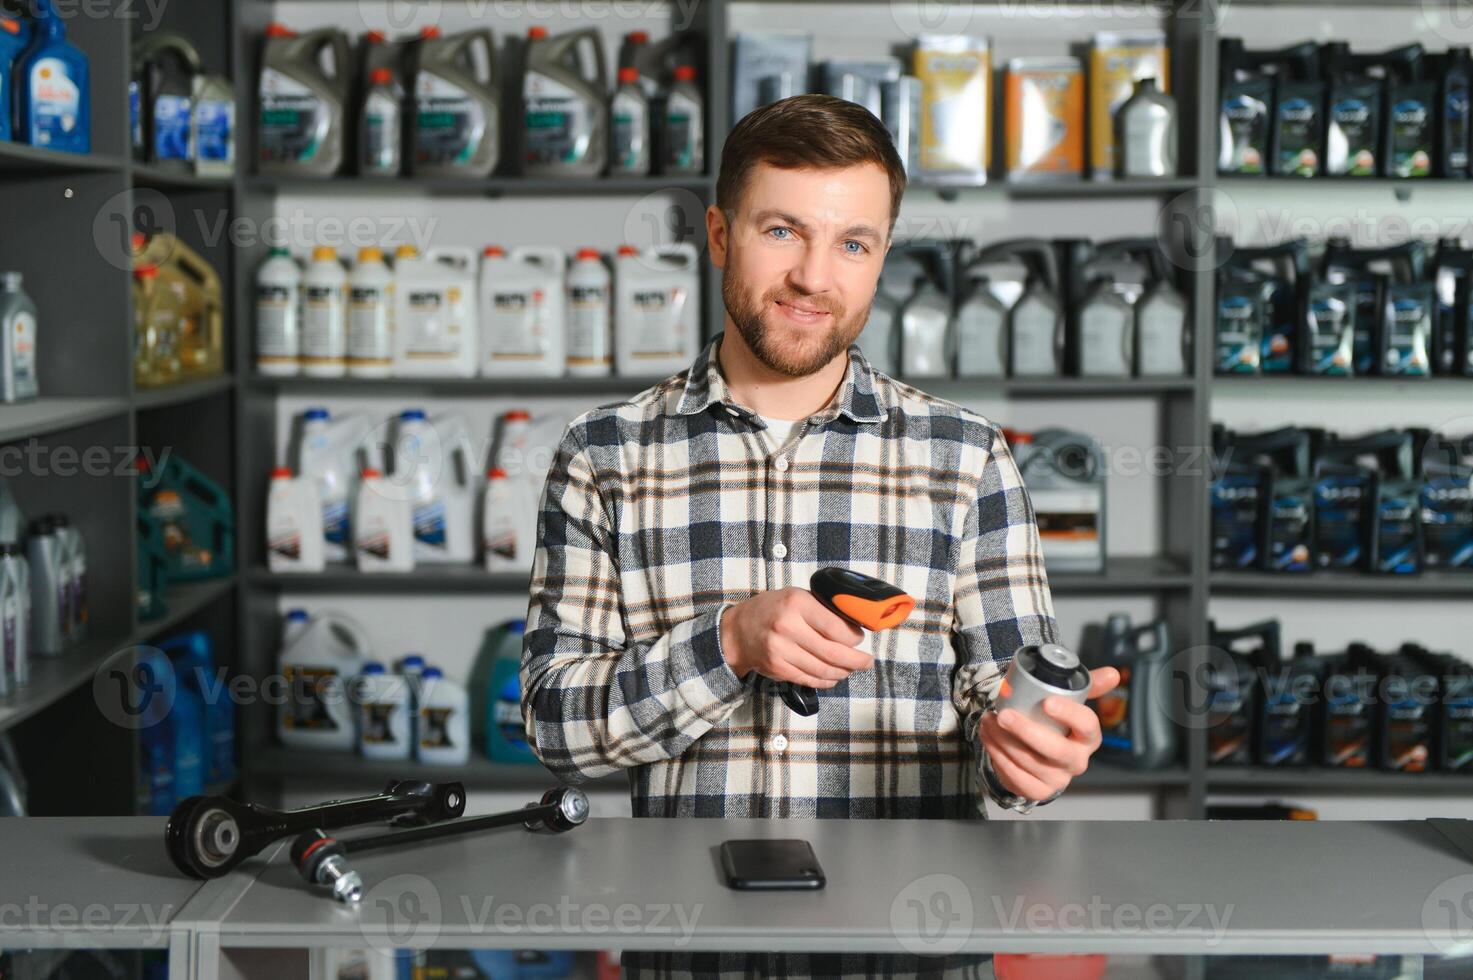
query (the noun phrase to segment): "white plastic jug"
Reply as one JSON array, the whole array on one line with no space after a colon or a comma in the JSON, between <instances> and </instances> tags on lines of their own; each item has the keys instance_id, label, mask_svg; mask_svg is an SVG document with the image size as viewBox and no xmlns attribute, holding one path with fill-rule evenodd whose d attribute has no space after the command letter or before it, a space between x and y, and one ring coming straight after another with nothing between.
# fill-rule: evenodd
<instances>
[{"instance_id":1,"label":"white plastic jug","mask_svg":"<svg viewBox=\"0 0 1473 980\"><path fill-rule=\"evenodd\" d=\"M480 282L479 316L481 327L481 373L488 377L561 377L566 369L566 333L565 296L566 256L559 248L527 245L513 248L509 256L496 246L489 246L484 252Z\"/></svg>"},{"instance_id":2,"label":"white plastic jug","mask_svg":"<svg viewBox=\"0 0 1473 980\"><path fill-rule=\"evenodd\" d=\"M615 370L619 376L634 377L662 376L680 371L693 361L699 349L701 314L699 251L693 243L654 246L640 251L626 246L620 249L615 265L615 310L614 314Z\"/></svg>"},{"instance_id":3,"label":"white plastic jug","mask_svg":"<svg viewBox=\"0 0 1473 980\"><path fill-rule=\"evenodd\" d=\"M479 471L468 428L461 417L450 412L428 419L422 410L407 410L399 416L395 441L393 483L408 495L413 511L415 561L438 563L469 563L474 560L473 525L474 478Z\"/></svg>"},{"instance_id":4,"label":"white plastic jug","mask_svg":"<svg viewBox=\"0 0 1473 980\"><path fill-rule=\"evenodd\" d=\"M395 264L394 362L396 375L416 377L472 377L477 372L479 340L476 310L476 265L474 253L466 247L437 247L420 257L411 250L401 250Z\"/></svg>"},{"instance_id":5,"label":"white plastic jug","mask_svg":"<svg viewBox=\"0 0 1473 980\"><path fill-rule=\"evenodd\" d=\"M278 712L278 735L283 745L289 748L353 751L357 742L354 686L370 653L369 644L361 626L341 614L324 612L314 617L281 652L280 667L285 684L284 698Z\"/></svg>"},{"instance_id":6,"label":"white plastic jug","mask_svg":"<svg viewBox=\"0 0 1473 980\"><path fill-rule=\"evenodd\" d=\"M320 245L313 250L313 258L303 278L301 331L301 356L302 372L309 377L328 378L345 376L347 368L347 273L333 248Z\"/></svg>"},{"instance_id":7,"label":"white plastic jug","mask_svg":"<svg viewBox=\"0 0 1473 980\"><path fill-rule=\"evenodd\" d=\"M343 562L351 559L350 506L356 494L358 475L362 468L370 431L368 420L354 413L333 417L325 408L312 408L303 413L295 470L301 477L311 479L317 486L321 506L324 541L324 560L334 562Z\"/></svg>"},{"instance_id":8,"label":"white plastic jug","mask_svg":"<svg viewBox=\"0 0 1473 980\"><path fill-rule=\"evenodd\" d=\"M412 506L404 488L388 480L376 468L362 471L352 523L355 555L359 572L408 572L414 569L413 543L414 539Z\"/></svg>"},{"instance_id":9,"label":"white plastic jug","mask_svg":"<svg viewBox=\"0 0 1473 980\"><path fill-rule=\"evenodd\" d=\"M612 311L611 276L596 248L580 248L567 275L567 374L576 377L597 377L610 375L612 371Z\"/></svg>"},{"instance_id":10,"label":"white plastic jug","mask_svg":"<svg viewBox=\"0 0 1473 980\"><path fill-rule=\"evenodd\" d=\"M359 751L366 759L408 759L412 753L412 700L410 680L399 674L387 672L382 662L366 662L357 680L356 700L358 711Z\"/></svg>"},{"instance_id":11,"label":"white plastic jug","mask_svg":"<svg viewBox=\"0 0 1473 980\"><path fill-rule=\"evenodd\" d=\"M273 572L320 572L325 569L324 550L323 513L316 484L309 478L295 478L289 468L273 469L268 496L266 526L268 569Z\"/></svg>"},{"instance_id":12,"label":"white plastic jug","mask_svg":"<svg viewBox=\"0 0 1473 980\"><path fill-rule=\"evenodd\" d=\"M417 756L424 764L463 765L468 762L470 741L469 696L462 686L446 678L438 668L431 667L424 670L420 683L417 729Z\"/></svg>"}]
</instances>

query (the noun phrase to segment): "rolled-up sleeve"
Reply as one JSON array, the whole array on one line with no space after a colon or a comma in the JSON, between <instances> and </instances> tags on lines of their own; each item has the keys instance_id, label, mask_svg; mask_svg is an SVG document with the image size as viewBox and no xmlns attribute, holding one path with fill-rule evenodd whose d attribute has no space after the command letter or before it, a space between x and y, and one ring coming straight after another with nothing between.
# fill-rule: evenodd
<instances>
[{"instance_id":1,"label":"rolled-up sleeve","mask_svg":"<svg viewBox=\"0 0 1473 980\"><path fill-rule=\"evenodd\" d=\"M727 718L752 690L729 668L721 649L720 619L729 603L704 611L649 642L628 642L614 545L615 537L588 452L576 421L566 429L540 498L531 591L520 672L522 713L529 744L539 760L559 778L572 784L651 762L678 757L693 742Z\"/></svg>"},{"instance_id":2,"label":"rolled-up sleeve","mask_svg":"<svg viewBox=\"0 0 1473 980\"><path fill-rule=\"evenodd\" d=\"M979 720L992 703L1014 653L1022 646L1059 641L1034 512L1016 464L1001 432L992 427L976 493L964 522L953 598L955 623L953 640L958 664L951 697L962 718L964 739L976 752L973 769L980 785L987 785L979 775L985 756L976 732Z\"/></svg>"}]
</instances>

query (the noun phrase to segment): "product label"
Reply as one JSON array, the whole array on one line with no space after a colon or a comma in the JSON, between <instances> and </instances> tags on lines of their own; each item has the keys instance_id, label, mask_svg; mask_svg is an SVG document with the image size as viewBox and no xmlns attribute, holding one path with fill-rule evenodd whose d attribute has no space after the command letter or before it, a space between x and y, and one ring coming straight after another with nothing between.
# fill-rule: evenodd
<instances>
[{"instance_id":1,"label":"product label","mask_svg":"<svg viewBox=\"0 0 1473 980\"><path fill-rule=\"evenodd\" d=\"M259 284L256 289L256 321L258 362L295 361L300 353L300 338L298 318L298 295L296 290L282 285Z\"/></svg>"},{"instance_id":2,"label":"product label","mask_svg":"<svg viewBox=\"0 0 1473 980\"><path fill-rule=\"evenodd\" d=\"M30 76L32 143L38 146L48 146L55 142L67 141L80 122L81 94L65 62L56 58L41 58L32 67Z\"/></svg>"},{"instance_id":3,"label":"product label","mask_svg":"<svg viewBox=\"0 0 1473 980\"><path fill-rule=\"evenodd\" d=\"M1045 563L1075 563L1099 560L1102 556L1102 536L1103 500L1100 492L1088 490L1054 489L1045 487L1029 486L1029 493L1033 503Z\"/></svg>"},{"instance_id":4,"label":"product label","mask_svg":"<svg viewBox=\"0 0 1473 980\"><path fill-rule=\"evenodd\" d=\"M680 314L688 298L687 290L678 287L669 289L655 287L629 291L626 304L621 309L621 342L630 345L630 353L633 358L663 358L681 355L684 346L680 328L681 318Z\"/></svg>"},{"instance_id":5,"label":"product label","mask_svg":"<svg viewBox=\"0 0 1473 980\"><path fill-rule=\"evenodd\" d=\"M1425 376L1431 373L1429 350L1431 333L1431 290L1424 291L1426 296L1394 296L1384 364L1385 373L1390 375Z\"/></svg>"},{"instance_id":6,"label":"product label","mask_svg":"<svg viewBox=\"0 0 1473 980\"><path fill-rule=\"evenodd\" d=\"M524 91L524 119L525 159L528 164L545 165L583 162L590 152L595 121L595 109L577 92L562 83L540 73L529 71L526 76Z\"/></svg>"},{"instance_id":7,"label":"product label","mask_svg":"<svg viewBox=\"0 0 1473 980\"><path fill-rule=\"evenodd\" d=\"M1376 278L1357 280L1353 320L1354 326L1353 359L1355 375L1370 375L1379 360L1377 346L1382 330L1382 310L1380 304L1381 294Z\"/></svg>"},{"instance_id":8,"label":"product label","mask_svg":"<svg viewBox=\"0 0 1473 980\"><path fill-rule=\"evenodd\" d=\"M1114 690L1091 703L1099 719L1102 733L1101 749L1129 756L1134 749L1129 716L1132 668L1121 664L1117 669L1120 676L1119 684Z\"/></svg>"},{"instance_id":9,"label":"product label","mask_svg":"<svg viewBox=\"0 0 1473 980\"><path fill-rule=\"evenodd\" d=\"M9 339L11 350L10 367L11 373L10 384L19 398L35 394L37 389L36 356L37 322L28 311L17 312L12 319Z\"/></svg>"},{"instance_id":10,"label":"product label","mask_svg":"<svg viewBox=\"0 0 1473 980\"><path fill-rule=\"evenodd\" d=\"M1348 376L1352 368L1353 334L1350 305L1339 294L1323 289L1316 289L1311 294L1309 302L1308 347L1307 355L1311 373L1330 376Z\"/></svg>"},{"instance_id":11,"label":"product label","mask_svg":"<svg viewBox=\"0 0 1473 980\"><path fill-rule=\"evenodd\" d=\"M412 514L415 541L433 549L444 549L447 545L445 521L445 509L442 501L435 499L415 503Z\"/></svg>"},{"instance_id":12,"label":"product label","mask_svg":"<svg viewBox=\"0 0 1473 980\"><path fill-rule=\"evenodd\" d=\"M1406 484L1383 484L1376 525L1377 545L1377 572L1397 574L1414 574L1420 571L1420 487Z\"/></svg>"},{"instance_id":13,"label":"product label","mask_svg":"<svg viewBox=\"0 0 1473 980\"><path fill-rule=\"evenodd\" d=\"M601 365L610 363L609 341L610 337L609 295L606 286L570 284L568 288L568 363L579 365Z\"/></svg>"},{"instance_id":14,"label":"product label","mask_svg":"<svg viewBox=\"0 0 1473 980\"><path fill-rule=\"evenodd\" d=\"M1269 766L1302 764L1307 760L1308 741L1307 732L1309 713L1300 703L1294 692L1296 685L1291 675L1266 679L1263 700L1262 738L1260 763Z\"/></svg>"},{"instance_id":15,"label":"product label","mask_svg":"<svg viewBox=\"0 0 1473 980\"><path fill-rule=\"evenodd\" d=\"M1270 508L1270 568L1276 571L1302 572L1311 571L1311 543L1309 533L1313 501L1313 488L1307 482L1276 481ZM1279 482L1288 484L1280 488Z\"/></svg>"},{"instance_id":16,"label":"product label","mask_svg":"<svg viewBox=\"0 0 1473 980\"><path fill-rule=\"evenodd\" d=\"M420 710L419 743L421 748L432 749L446 749L455 747L451 734L451 724L454 714L453 708L428 706Z\"/></svg>"},{"instance_id":17,"label":"product label","mask_svg":"<svg viewBox=\"0 0 1473 980\"><path fill-rule=\"evenodd\" d=\"M1332 174L1354 176L1375 176L1377 171L1376 149L1378 136L1378 115L1366 100L1356 97L1347 97L1332 103L1329 114L1330 128L1328 139L1329 144L1330 170Z\"/></svg>"},{"instance_id":18,"label":"product label","mask_svg":"<svg viewBox=\"0 0 1473 980\"><path fill-rule=\"evenodd\" d=\"M194 109L195 149L197 158L202 161L227 162L234 160L234 149L235 107L233 102L216 99L199 100Z\"/></svg>"},{"instance_id":19,"label":"product label","mask_svg":"<svg viewBox=\"0 0 1473 980\"><path fill-rule=\"evenodd\" d=\"M914 70L922 85L919 162L922 169L932 173L984 179L990 162L991 52L972 41L970 49L962 46L968 38L941 39L942 43L931 47L923 37L914 54Z\"/></svg>"},{"instance_id":20,"label":"product label","mask_svg":"<svg viewBox=\"0 0 1473 980\"><path fill-rule=\"evenodd\" d=\"M349 293L347 356L349 360L361 365L373 364L388 365L392 362L392 347L390 331L391 286L351 286Z\"/></svg>"},{"instance_id":21,"label":"product label","mask_svg":"<svg viewBox=\"0 0 1473 980\"><path fill-rule=\"evenodd\" d=\"M1473 474L1465 471L1460 475L1428 478L1421 490L1421 518L1425 537L1426 563L1428 568L1473 568Z\"/></svg>"},{"instance_id":22,"label":"product label","mask_svg":"<svg viewBox=\"0 0 1473 980\"><path fill-rule=\"evenodd\" d=\"M1260 365L1263 322L1261 306L1252 297L1240 294L1228 294L1221 297L1218 304L1216 361L1218 374L1243 373L1257 373Z\"/></svg>"},{"instance_id":23,"label":"product label","mask_svg":"<svg viewBox=\"0 0 1473 980\"><path fill-rule=\"evenodd\" d=\"M1222 143L1218 171L1229 174L1252 175L1264 173L1267 159L1268 131L1268 105L1263 99L1251 94L1238 92L1223 99L1220 109L1220 137Z\"/></svg>"},{"instance_id":24,"label":"product label","mask_svg":"<svg viewBox=\"0 0 1473 980\"><path fill-rule=\"evenodd\" d=\"M419 72L416 81L416 132L415 159L420 163L466 165L472 163L487 134L487 112L482 102L465 89L429 72Z\"/></svg>"},{"instance_id":25,"label":"product label","mask_svg":"<svg viewBox=\"0 0 1473 980\"><path fill-rule=\"evenodd\" d=\"M280 162L304 162L316 158L331 127L329 109L311 88L273 68L263 68L260 78L260 113L258 135L260 157L263 161Z\"/></svg>"},{"instance_id":26,"label":"product label","mask_svg":"<svg viewBox=\"0 0 1473 980\"><path fill-rule=\"evenodd\" d=\"M1014 372L1018 374L1055 374L1059 370L1055 342L1057 322L1053 312L1041 304L1029 304L1024 300L1019 300L1013 311L1011 341Z\"/></svg>"},{"instance_id":27,"label":"product label","mask_svg":"<svg viewBox=\"0 0 1473 980\"><path fill-rule=\"evenodd\" d=\"M1280 102L1276 113L1277 151L1275 158L1276 174L1310 177L1318 175L1320 161L1317 148L1320 140L1320 110L1319 105L1304 98L1293 97Z\"/></svg>"},{"instance_id":28,"label":"product label","mask_svg":"<svg viewBox=\"0 0 1473 980\"><path fill-rule=\"evenodd\" d=\"M1431 706L1421 698L1409 693L1423 688L1422 678L1389 677L1387 686L1389 700L1384 709L1385 731L1385 763L1387 768L1400 771L1421 772L1427 770L1431 757Z\"/></svg>"},{"instance_id":29,"label":"product label","mask_svg":"<svg viewBox=\"0 0 1473 980\"><path fill-rule=\"evenodd\" d=\"M1263 478L1256 473L1228 473L1213 482L1211 490L1212 533L1213 541L1211 562L1214 569L1251 568L1258 564L1261 556L1259 515L1263 490Z\"/></svg>"},{"instance_id":30,"label":"product label","mask_svg":"<svg viewBox=\"0 0 1473 980\"><path fill-rule=\"evenodd\" d=\"M489 357L492 362L541 360L552 347L545 315L546 295L541 288L493 288L490 292L488 309L484 311L488 319Z\"/></svg>"},{"instance_id":31,"label":"product label","mask_svg":"<svg viewBox=\"0 0 1473 980\"><path fill-rule=\"evenodd\" d=\"M647 145L648 122L646 104L640 100L616 94L611 111L611 154L613 168L623 170L639 170L645 165L648 149Z\"/></svg>"},{"instance_id":32,"label":"product label","mask_svg":"<svg viewBox=\"0 0 1473 980\"><path fill-rule=\"evenodd\" d=\"M325 500L322 509L323 516L324 538L328 543L345 548L350 546L350 507L346 500Z\"/></svg>"},{"instance_id":33,"label":"product label","mask_svg":"<svg viewBox=\"0 0 1473 980\"><path fill-rule=\"evenodd\" d=\"M1422 177L1430 175L1432 159L1432 110L1424 101L1413 99L1399 100L1392 106L1390 116L1390 160L1392 175L1399 177Z\"/></svg>"},{"instance_id":34,"label":"product label","mask_svg":"<svg viewBox=\"0 0 1473 980\"><path fill-rule=\"evenodd\" d=\"M1233 656L1232 669L1236 676L1221 676L1213 663L1209 660L1208 693L1208 758L1210 763L1218 765L1241 765L1251 763L1251 745L1252 693L1254 681L1252 670Z\"/></svg>"},{"instance_id":35,"label":"product label","mask_svg":"<svg viewBox=\"0 0 1473 980\"><path fill-rule=\"evenodd\" d=\"M1448 81L1446 93L1443 126L1444 164L1448 176L1465 175L1469 165L1470 107L1469 90L1465 82Z\"/></svg>"},{"instance_id":36,"label":"product label","mask_svg":"<svg viewBox=\"0 0 1473 980\"><path fill-rule=\"evenodd\" d=\"M186 95L160 95L155 99L153 107L154 137L153 153L156 160L190 160L192 156L190 151L191 99Z\"/></svg>"},{"instance_id":37,"label":"product label","mask_svg":"<svg viewBox=\"0 0 1473 980\"><path fill-rule=\"evenodd\" d=\"M667 170L691 170L700 166L702 157L700 105L677 92L670 95L665 116L663 154Z\"/></svg>"},{"instance_id":38,"label":"product label","mask_svg":"<svg viewBox=\"0 0 1473 980\"><path fill-rule=\"evenodd\" d=\"M299 562L302 556L302 540L300 530L295 520L288 513L274 517L268 532L268 552L274 556L279 556L287 563L293 564Z\"/></svg>"},{"instance_id":39,"label":"product label","mask_svg":"<svg viewBox=\"0 0 1473 980\"><path fill-rule=\"evenodd\" d=\"M1130 331L1131 311L1105 302L1094 302L1085 307L1079 314L1081 373L1092 375L1110 375L1129 376L1132 372L1132 352L1130 348Z\"/></svg>"},{"instance_id":40,"label":"product label","mask_svg":"<svg viewBox=\"0 0 1473 980\"><path fill-rule=\"evenodd\" d=\"M1363 670L1353 674L1333 674L1326 678L1325 736L1325 765L1348 768L1367 768L1371 763L1371 741L1374 703L1374 678Z\"/></svg>"},{"instance_id":41,"label":"product label","mask_svg":"<svg viewBox=\"0 0 1473 980\"><path fill-rule=\"evenodd\" d=\"M465 291L458 286L443 287L410 287L405 292L404 317L396 319L395 329L403 335L402 346L407 359L424 362L442 362L456 359L460 356L465 337L469 335L461 323L461 317L466 314Z\"/></svg>"},{"instance_id":42,"label":"product label","mask_svg":"<svg viewBox=\"0 0 1473 980\"><path fill-rule=\"evenodd\" d=\"M343 360L346 355L346 330L343 288L335 285L309 284L303 289L302 344L302 357L307 362L331 362Z\"/></svg>"},{"instance_id":43,"label":"product label","mask_svg":"<svg viewBox=\"0 0 1473 980\"><path fill-rule=\"evenodd\" d=\"M1370 515L1367 511L1374 477L1368 473L1324 476L1315 483L1316 563L1317 567L1346 569L1363 567L1367 553L1366 545Z\"/></svg>"},{"instance_id":44,"label":"product label","mask_svg":"<svg viewBox=\"0 0 1473 980\"><path fill-rule=\"evenodd\" d=\"M395 718L405 712L405 705L394 702L368 702L363 705L363 726L361 734L362 741L366 744L378 746L390 746L399 741L396 729L402 726L394 724Z\"/></svg>"},{"instance_id":45,"label":"product label","mask_svg":"<svg viewBox=\"0 0 1473 980\"><path fill-rule=\"evenodd\" d=\"M332 732L338 730L339 724L329 711L329 705L344 700L343 682L337 670L330 667L298 665L283 666L282 673L289 692L288 700L283 704L282 724L285 729L318 732Z\"/></svg>"},{"instance_id":46,"label":"product label","mask_svg":"<svg viewBox=\"0 0 1473 980\"><path fill-rule=\"evenodd\" d=\"M1143 300L1138 308L1137 318L1138 342L1137 358L1141 375L1182 375L1189 372L1186 360L1184 311L1173 303L1159 298Z\"/></svg>"},{"instance_id":47,"label":"product label","mask_svg":"<svg viewBox=\"0 0 1473 980\"><path fill-rule=\"evenodd\" d=\"M1461 771L1473 764L1473 676L1462 674L1453 674L1442 677L1443 690L1441 703L1442 715L1442 751L1443 767L1445 771Z\"/></svg>"}]
</instances>

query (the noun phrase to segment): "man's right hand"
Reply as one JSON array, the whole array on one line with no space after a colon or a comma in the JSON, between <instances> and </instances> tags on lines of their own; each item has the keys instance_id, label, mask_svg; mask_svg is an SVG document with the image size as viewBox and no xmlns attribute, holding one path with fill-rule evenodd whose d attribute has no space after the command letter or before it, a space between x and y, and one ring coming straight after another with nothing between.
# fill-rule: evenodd
<instances>
[{"instance_id":1,"label":"man's right hand","mask_svg":"<svg viewBox=\"0 0 1473 980\"><path fill-rule=\"evenodd\" d=\"M863 630L824 606L810 591L795 586L758 594L725 610L721 620L722 654L739 679L754 670L767 677L820 689L829 689L855 671L871 667L874 657L855 648L864 638Z\"/></svg>"}]
</instances>

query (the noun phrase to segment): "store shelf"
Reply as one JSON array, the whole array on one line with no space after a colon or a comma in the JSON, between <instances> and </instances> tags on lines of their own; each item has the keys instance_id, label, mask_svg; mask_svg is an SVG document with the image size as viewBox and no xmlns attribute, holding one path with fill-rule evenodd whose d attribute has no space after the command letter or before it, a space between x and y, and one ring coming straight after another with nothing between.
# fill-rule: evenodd
<instances>
[{"instance_id":1,"label":"store shelf","mask_svg":"<svg viewBox=\"0 0 1473 980\"><path fill-rule=\"evenodd\" d=\"M410 760L400 762L366 759L354 754L292 750L273 746L243 754L247 776L253 778L300 779L320 783L335 780L379 789L392 779L416 779L439 782L460 781L470 790L510 790L538 793L561 784L543 766L499 763L475 753L465 766L428 765ZM627 790L628 780L622 773L581 784L580 788Z\"/></svg>"},{"instance_id":2,"label":"store shelf","mask_svg":"<svg viewBox=\"0 0 1473 980\"><path fill-rule=\"evenodd\" d=\"M121 157L102 154L80 154L35 147L16 142L0 141L0 172L12 175L43 176L72 173L115 172L122 170L123 162Z\"/></svg>"},{"instance_id":3,"label":"store shelf","mask_svg":"<svg viewBox=\"0 0 1473 980\"><path fill-rule=\"evenodd\" d=\"M234 574L221 578L174 585L169 587L165 596L166 614L158 619L140 622L134 636L134 642L139 644L146 643L170 631L195 614L232 590L237 582Z\"/></svg>"},{"instance_id":4,"label":"store shelf","mask_svg":"<svg viewBox=\"0 0 1473 980\"><path fill-rule=\"evenodd\" d=\"M1170 558L1155 556L1137 557L1107 557L1105 571L1101 574L1052 572L1048 576L1051 591L1056 594L1086 595L1141 591L1185 591L1191 588L1191 576L1183 563Z\"/></svg>"},{"instance_id":5,"label":"store shelf","mask_svg":"<svg viewBox=\"0 0 1473 980\"><path fill-rule=\"evenodd\" d=\"M1251 793L1270 790L1276 793L1295 791L1311 794L1322 791L1357 792L1391 795L1473 795L1473 773L1405 773L1370 770L1306 768L1296 769L1208 768L1205 782L1209 791Z\"/></svg>"},{"instance_id":6,"label":"store shelf","mask_svg":"<svg viewBox=\"0 0 1473 980\"><path fill-rule=\"evenodd\" d=\"M142 411L183 405L231 390L234 386L234 379L228 374L159 387L136 389L133 398L134 409Z\"/></svg>"},{"instance_id":7,"label":"store shelf","mask_svg":"<svg viewBox=\"0 0 1473 980\"><path fill-rule=\"evenodd\" d=\"M1199 182L1189 177L1100 181L1085 180L1065 182L998 182L1010 197L1032 199L1115 198L1180 193L1197 189Z\"/></svg>"},{"instance_id":8,"label":"store shelf","mask_svg":"<svg viewBox=\"0 0 1473 980\"><path fill-rule=\"evenodd\" d=\"M1306 575L1257 572L1217 572L1210 577L1210 592L1215 595L1256 595L1324 597L1341 596L1362 599L1380 597L1397 600L1467 598L1473 597L1473 573L1430 572L1419 575L1373 575L1361 573L1318 572Z\"/></svg>"},{"instance_id":9,"label":"store shelf","mask_svg":"<svg viewBox=\"0 0 1473 980\"><path fill-rule=\"evenodd\" d=\"M233 177L203 176L159 166L146 164L134 163L131 167L131 174L134 184L159 189L227 189L233 185Z\"/></svg>"},{"instance_id":10,"label":"store shelf","mask_svg":"<svg viewBox=\"0 0 1473 980\"><path fill-rule=\"evenodd\" d=\"M387 378L383 379L290 377L282 379L253 374L249 382L251 387L260 391L298 395L332 396L421 394L454 397L481 396L489 397L534 395L565 397L615 395L633 395L658 383L664 377L546 378Z\"/></svg>"},{"instance_id":11,"label":"store shelf","mask_svg":"<svg viewBox=\"0 0 1473 980\"><path fill-rule=\"evenodd\" d=\"M1403 391L1421 390L1451 395L1462 394L1473 396L1473 377L1444 376L1422 377L1365 376L1353 377L1335 377L1273 374L1269 375L1215 375L1211 382L1214 391L1223 390L1235 393L1253 393L1266 388L1278 392L1301 387L1305 390L1313 390L1317 397L1334 390L1361 395L1371 392L1386 394Z\"/></svg>"},{"instance_id":12,"label":"store shelf","mask_svg":"<svg viewBox=\"0 0 1473 980\"><path fill-rule=\"evenodd\" d=\"M1398 192L1414 190L1420 188L1440 188L1467 191L1473 188L1468 180L1430 177L1417 178L1324 176L1311 178L1276 176L1253 177L1247 176L1219 175L1216 179L1216 186L1227 192L1246 192L1261 188L1282 189L1286 188L1303 189L1312 194L1325 194L1353 188L1388 189Z\"/></svg>"},{"instance_id":13,"label":"store shelf","mask_svg":"<svg viewBox=\"0 0 1473 980\"><path fill-rule=\"evenodd\" d=\"M1152 790L1167 787L1186 787L1191 783L1191 777L1185 766L1177 765L1159 770L1134 770L1100 761L1092 761L1086 772L1071 784L1071 789L1122 791Z\"/></svg>"},{"instance_id":14,"label":"store shelf","mask_svg":"<svg viewBox=\"0 0 1473 980\"><path fill-rule=\"evenodd\" d=\"M958 378L917 379L906 382L929 393L953 400L958 397L1000 394L1015 398L1148 397L1174 393L1191 393L1195 387L1191 378L1156 379L1059 377L1048 379L1004 379Z\"/></svg>"},{"instance_id":15,"label":"store shelf","mask_svg":"<svg viewBox=\"0 0 1473 980\"><path fill-rule=\"evenodd\" d=\"M43 397L34 400L0 406L0 443L13 442L81 426L127 413L131 404L127 398Z\"/></svg>"},{"instance_id":16,"label":"store shelf","mask_svg":"<svg viewBox=\"0 0 1473 980\"><path fill-rule=\"evenodd\" d=\"M638 195L684 189L703 195L714 187L714 176L591 177L551 178L547 177L423 178L412 177L390 178L347 176L321 177L251 175L245 182L250 190L271 193L330 193L337 194L489 196L571 196Z\"/></svg>"},{"instance_id":17,"label":"store shelf","mask_svg":"<svg viewBox=\"0 0 1473 980\"><path fill-rule=\"evenodd\" d=\"M57 657L32 657L29 662L31 678L26 686L0 699L0 731L10 728L44 709L83 684L90 682L97 669L118 651L130 645L127 635L111 635L85 639L80 646Z\"/></svg>"},{"instance_id":18,"label":"store shelf","mask_svg":"<svg viewBox=\"0 0 1473 980\"><path fill-rule=\"evenodd\" d=\"M475 565L420 565L415 571L406 573L362 573L347 565L330 567L323 573L275 573L259 567L252 570L247 579L251 585L296 593L348 593L406 595L433 595L445 593L492 594L530 594L530 575L493 573Z\"/></svg>"}]
</instances>

